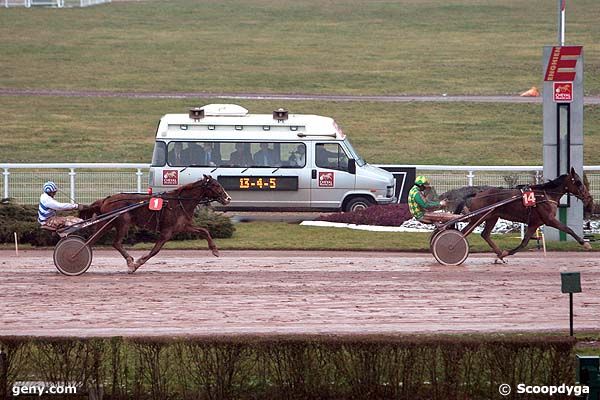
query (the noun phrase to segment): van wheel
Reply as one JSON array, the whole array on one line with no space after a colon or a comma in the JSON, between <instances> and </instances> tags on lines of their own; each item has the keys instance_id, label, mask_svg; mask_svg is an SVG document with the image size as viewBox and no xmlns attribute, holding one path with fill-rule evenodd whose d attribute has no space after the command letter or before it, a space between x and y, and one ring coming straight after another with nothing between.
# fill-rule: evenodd
<instances>
[{"instance_id":1,"label":"van wheel","mask_svg":"<svg viewBox=\"0 0 600 400\"><path fill-rule=\"evenodd\" d=\"M365 209L369 207L374 204L373 200L367 197L363 196L358 196L352 198L345 204L344 211L349 212L357 211Z\"/></svg>"}]
</instances>

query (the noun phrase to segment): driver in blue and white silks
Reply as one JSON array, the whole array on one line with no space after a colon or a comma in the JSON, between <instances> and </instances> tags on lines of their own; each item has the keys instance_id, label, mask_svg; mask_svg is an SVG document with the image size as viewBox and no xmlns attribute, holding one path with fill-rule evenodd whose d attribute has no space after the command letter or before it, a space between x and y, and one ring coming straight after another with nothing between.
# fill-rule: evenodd
<instances>
[{"instance_id":1,"label":"driver in blue and white silks","mask_svg":"<svg viewBox=\"0 0 600 400\"><path fill-rule=\"evenodd\" d=\"M72 216L57 216L57 211L65 211L78 209L82 209L84 206L74 203L61 203L54 199L58 189L57 185L51 181L47 181L43 187L43 192L40 198L38 209L38 221L40 225L54 229L54 230L72 225L83 221L82 219Z\"/></svg>"}]
</instances>

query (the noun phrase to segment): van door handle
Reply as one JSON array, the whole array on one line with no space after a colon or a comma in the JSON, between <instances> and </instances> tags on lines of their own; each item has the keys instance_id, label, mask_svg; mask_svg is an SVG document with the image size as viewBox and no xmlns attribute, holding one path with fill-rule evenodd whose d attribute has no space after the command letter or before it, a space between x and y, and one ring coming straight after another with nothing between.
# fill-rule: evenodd
<instances>
[{"instance_id":1,"label":"van door handle","mask_svg":"<svg viewBox=\"0 0 600 400\"><path fill-rule=\"evenodd\" d=\"M317 171L318 170L314 169L312 171L312 179L316 179L317 177Z\"/></svg>"}]
</instances>

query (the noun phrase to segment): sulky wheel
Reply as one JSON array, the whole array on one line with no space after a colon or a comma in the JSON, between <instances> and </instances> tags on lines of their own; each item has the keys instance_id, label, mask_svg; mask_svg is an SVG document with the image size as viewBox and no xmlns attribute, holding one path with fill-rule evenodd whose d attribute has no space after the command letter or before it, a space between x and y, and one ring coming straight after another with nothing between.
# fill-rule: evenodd
<instances>
[{"instance_id":1,"label":"sulky wheel","mask_svg":"<svg viewBox=\"0 0 600 400\"><path fill-rule=\"evenodd\" d=\"M443 232L444 231L437 228L431 233L429 240L430 248L431 250L434 241L439 233Z\"/></svg>"},{"instance_id":2,"label":"sulky wheel","mask_svg":"<svg viewBox=\"0 0 600 400\"><path fill-rule=\"evenodd\" d=\"M92 249L86 244L84 239L78 236L71 235L60 240L55 247L54 252L54 262L56 267L63 275L74 276L80 275L87 271L92 262Z\"/></svg>"},{"instance_id":3,"label":"sulky wheel","mask_svg":"<svg viewBox=\"0 0 600 400\"><path fill-rule=\"evenodd\" d=\"M450 229L437 233L431 246L431 251L438 262L444 265L449 265L456 266L461 264L465 261L469 254L469 245L466 239L461 232L457 230Z\"/></svg>"}]
</instances>

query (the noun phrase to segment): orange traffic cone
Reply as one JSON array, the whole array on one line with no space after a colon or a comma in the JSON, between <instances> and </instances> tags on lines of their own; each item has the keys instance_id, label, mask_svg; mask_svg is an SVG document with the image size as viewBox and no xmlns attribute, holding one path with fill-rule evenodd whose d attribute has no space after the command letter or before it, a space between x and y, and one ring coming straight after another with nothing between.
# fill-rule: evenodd
<instances>
[{"instance_id":1,"label":"orange traffic cone","mask_svg":"<svg viewBox=\"0 0 600 400\"><path fill-rule=\"evenodd\" d=\"M539 97L540 95L539 91L538 90L534 85L532 88L520 94L521 97Z\"/></svg>"}]
</instances>

